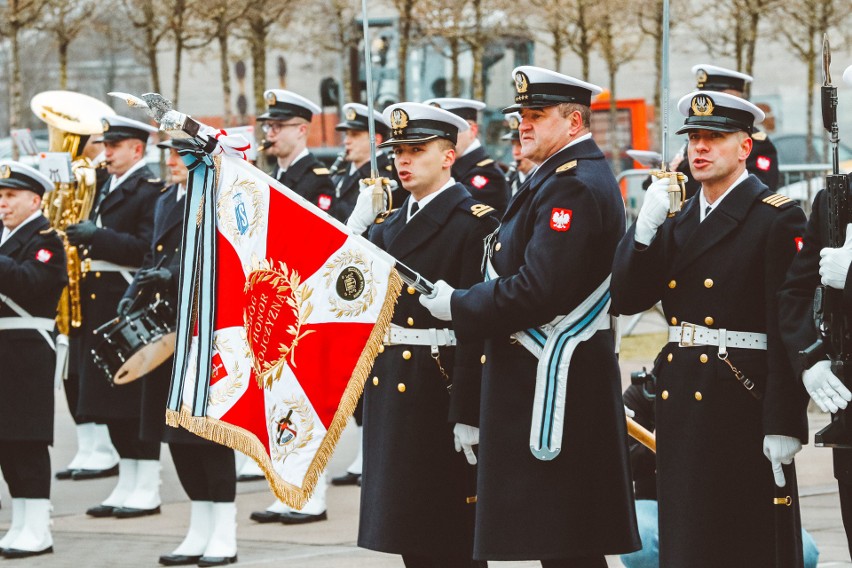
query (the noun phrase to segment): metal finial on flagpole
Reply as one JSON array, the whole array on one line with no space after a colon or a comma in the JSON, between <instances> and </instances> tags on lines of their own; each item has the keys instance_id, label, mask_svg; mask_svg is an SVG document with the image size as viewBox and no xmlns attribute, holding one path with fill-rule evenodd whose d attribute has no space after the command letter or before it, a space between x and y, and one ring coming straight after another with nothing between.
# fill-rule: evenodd
<instances>
[{"instance_id":1,"label":"metal finial on flagpole","mask_svg":"<svg viewBox=\"0 0 852 568\"><path fill-rule=\"evenodd\" d=\"M364 54L366 93L368 111L367 116L369 130L371 178L375 179L378 178L378 170L376 153L375 122L373 114L374 110L373 94L372 71L371 44L368 17L367 4L367 0L362 0L362 21L364 40Z\"/></svg>"}]
</instances>

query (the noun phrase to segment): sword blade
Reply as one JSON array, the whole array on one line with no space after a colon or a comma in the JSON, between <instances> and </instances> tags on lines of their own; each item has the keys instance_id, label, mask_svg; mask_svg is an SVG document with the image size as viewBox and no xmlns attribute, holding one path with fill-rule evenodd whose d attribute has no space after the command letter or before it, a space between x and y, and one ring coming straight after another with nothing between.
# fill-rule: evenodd
<instances>
[{"instance_id":1,"label":"sword blade","mask_svg":"<svg viewBox=\"0 0 852 568\"><path fill-rule=\"evenodd\" d=\"M670 81L669 78L669 53L670 25L669 0L663 0L662 28L662 44L661 49L662 53L661 68L661 99L660 103L661 117L661 150L662 160L661 169L667 172L668 154L669 116L670 97L669 90Z\"/></svg>"},{"instance_id":2,"label":"sword blade","mask_svg":"<svg viewBox=\"0 0 852 568\"><path fill-rule=\"evenodd\" d=\"M830 86L831 84L830 68L831 60L831 53L829 41L827 33L825 33L823 39L822 53L823 71L823 86Z\"/></svg>"},{"instance_id":3,"label":"sword blade","mask_svg":"<svg viewBox=\"0 0 852 568\"><path fill-rule=\"evenodd\" d=\"M365 71L366 93L368 112L368 124L370 144L370 154L371 176L375 180L378 176L378 171L376 153L375 124L373 114L374 110L373 95L372 70L371 45L367 6L367 0L362 0L362 22L364 41L364 57Z\"/></svg>"}]
</instances>

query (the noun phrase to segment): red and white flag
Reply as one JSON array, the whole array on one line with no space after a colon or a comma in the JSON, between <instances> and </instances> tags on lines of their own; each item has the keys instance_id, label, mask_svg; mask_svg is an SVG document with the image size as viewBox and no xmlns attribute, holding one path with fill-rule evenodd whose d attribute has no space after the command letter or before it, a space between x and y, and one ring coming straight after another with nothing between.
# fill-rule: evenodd
<instances>
[{"instance_id":1,"label":"red and white flag","mask_svg":"<svg viewBox=\"0 0 852 568\"><path fill-rule=\"evenodd\" d=\"M205 416L192 411L197 379L191 365L185 370L181 411L168 410L167 420L213 441L232 447L254 458L266 474L274 493L291 507L301 508L307 501L355 407L389 324L402 283L391 257L361 237L350 234L345 227L267 175L242 160L225 156L218 159L216 197L216 275L213 350ZM198 336L194 337L190 353L198 348Z\"/></svg>"}]
</instances>

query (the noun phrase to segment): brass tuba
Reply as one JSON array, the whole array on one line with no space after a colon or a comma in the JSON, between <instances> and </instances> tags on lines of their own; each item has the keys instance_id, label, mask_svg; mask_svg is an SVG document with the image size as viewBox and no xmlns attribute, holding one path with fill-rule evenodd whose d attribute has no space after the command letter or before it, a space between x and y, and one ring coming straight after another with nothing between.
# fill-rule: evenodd
<instances>
[{"instance_id":1,"label":"brass tuba","mask_svg":"<svg viewBox=\"0 0 852 568\"><path fill-rule=\"evenodd\" d=\"M68 226L87 219L94 204L97 188L95 167L90 159L83 154L90 136L103 133L102 118L115 115L113 109L104 103L90 96L70 91L45 91L34 96L30 104L32 110L38 118L49 126L49 152L65 152L71 155L74 183L56 183L54 190L45 195L43 202L43 210L51 225L63 239L66 253L69 282L68 287L63 291L57 311L57 327L60 334L68 335L71 327L81 327L80 280L81 268L77 248L69 244L65 236L65 230Z\"/></svg>"}]
</instances>

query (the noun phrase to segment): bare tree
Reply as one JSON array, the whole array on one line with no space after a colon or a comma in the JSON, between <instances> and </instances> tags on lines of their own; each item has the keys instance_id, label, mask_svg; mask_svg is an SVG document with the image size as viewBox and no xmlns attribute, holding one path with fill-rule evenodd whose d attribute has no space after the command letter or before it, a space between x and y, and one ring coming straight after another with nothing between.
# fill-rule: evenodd
<instances>
[{"instance_id":1,"label":"bare tree","mask_svg":"<svg viewBox=\"0 0 852 568\"><path fill-rule=\"evenodd\" d=\"M304 39L306 48L318 57L331 52L339 63L344 97L351 101L360 100L360 87L357 80L353 80L352 74L346 72L348 61L352 52L357 50L362 37L361 28L355 19L360 16L360 4L345 0L316 0L311 10L302 11L302 18L296 30Z\"/></svg>"},{"instance_id":2,"label":"bare tree","mask_svg":"<svg viewBox=\"0 0 852 568\"><path fill-rule=\"evenodd\" d=\"M0 35L9 39L10 43L11 59L9 126L10 130L19 129L23 87L21 77L20 42L22 32L33 27L43 8L44 4L43 0L8 0L0 15ZM12 148L13 160L18 158L17 147L13 143Z\"/></svg>"},{"instance_id":3,"label":"bare tree","mask_svg":"<svg viewBox=\"0 0 852 568\"><path fill-rule=\"evenodd\" d=\"M94 0L77 0L73 2L66 0L45 0L43 16L37 24L37 28L52 35L57 44L59 67L59 87L64 90L68 88L68 59L70 45L80 34L88 28L91 18L91 13L99 3Z\"/></svg>"},{"instance_id":4,"label":"bare tree","mask_svg":"<svg viewBox=\"0 0 852 568\"><path fill-rule=\"evenodd\" d=\"M534 10L533 25L535 30L547 34L549 40L541 41L551 50L554 60L554 71L561 72L564 52L571 32L571 24L568 19L561 16L568 11L574 0L529 0Z\"/></svg>"},{"instance_id":5,"label":"bare tree","mask_svg":"<svg viewBox=\"0 0 852 568\"><path fill-rule=\"evenodd\" d=\"M568 0L566 7L567 12L563 14L556 14L552 17L563 18L568 24L566 40L565 44L569 50L579 57L581 61L582 79L587 80L590 73L590 57L595 47L596 41L596 35L594 31L595 22L592 13L598 3L594 0Z\"/></svg>"},{"instance_id":6,"label":"bare tree","mask_svg":"<svg viewBox=\"0 0 852 568\"><path fill-rule=\"evenodd\" d=\"M205 33L202 15L210 10L211 6L208 1L192 0L165 0L164 8L170 15L168 19L168 27L174 46L174 55L175 61L173 79L173 86L174 92L172 101L176 107L179 103L180 84L182 69L182 58L184 50L197 49L209 43L210 39Z\"/></svg>"},{"instance_id":7,"label":"bare tree","mask_svg":"<svg viewBox=\"0 0 852 568\"><path fill-rule=\"evenodd\" d=\"M133 0L120 0L124 14L131 25L139 31L139 35L133 34L128 36L136 51L144 58L151 76L151 87L154 92L162 92L157 58L161 43L171 31L169 25L171 14L166 0L149 0L141 3Z\"/></svg>"},{"instance_id":8,"label":"bare tree","mask_svg":"<svg viewBox=\"0 0 852 568\"><path fill-rule=\"evenodd\" d=\"M607 67L610 94L609 105L609 126L607 138L609 143L611 155L611 162L617 174L620 170L620 157L622 142L618 135L616 78L619 70L623 65L636 57L643 38L642 34L624 33L625 24L624 19L625 13L629 19L632 13L636 18L638 3L634 0L626 2L622 0L602 0L596 7L594 32L597 47Z\"/></svg>"},{"instance_id":9,"label":"bare tree","mask_svg":"<svg viewBox=\"0 0 852 568\"><path fill-rule=\"evenodd\" d=\"M807 71L806 78L807 108L806 112L807 152L808 161L814 160L813 149L813 119L817 66L821 66L822 33L844 28L849 19L849 12L846 8L845 0L788 0L779 7L778 30L786 40L793 54L805 64Z\"/></svg>"},{"instance_id":10,"label":"bare tree","mask_svg":"<svg viewBox=\"0 0 852 568\"><path fill-rule=\"evenodd\" d=\"M401 99L407 98L407 65L411 36L414 26L414 17L415 7L419 4L418 0L392 0L393 5L397 12L399 31L399 41L397 57L399 70L398 81L398 92Z\"/></svg>"}]
</instances>

